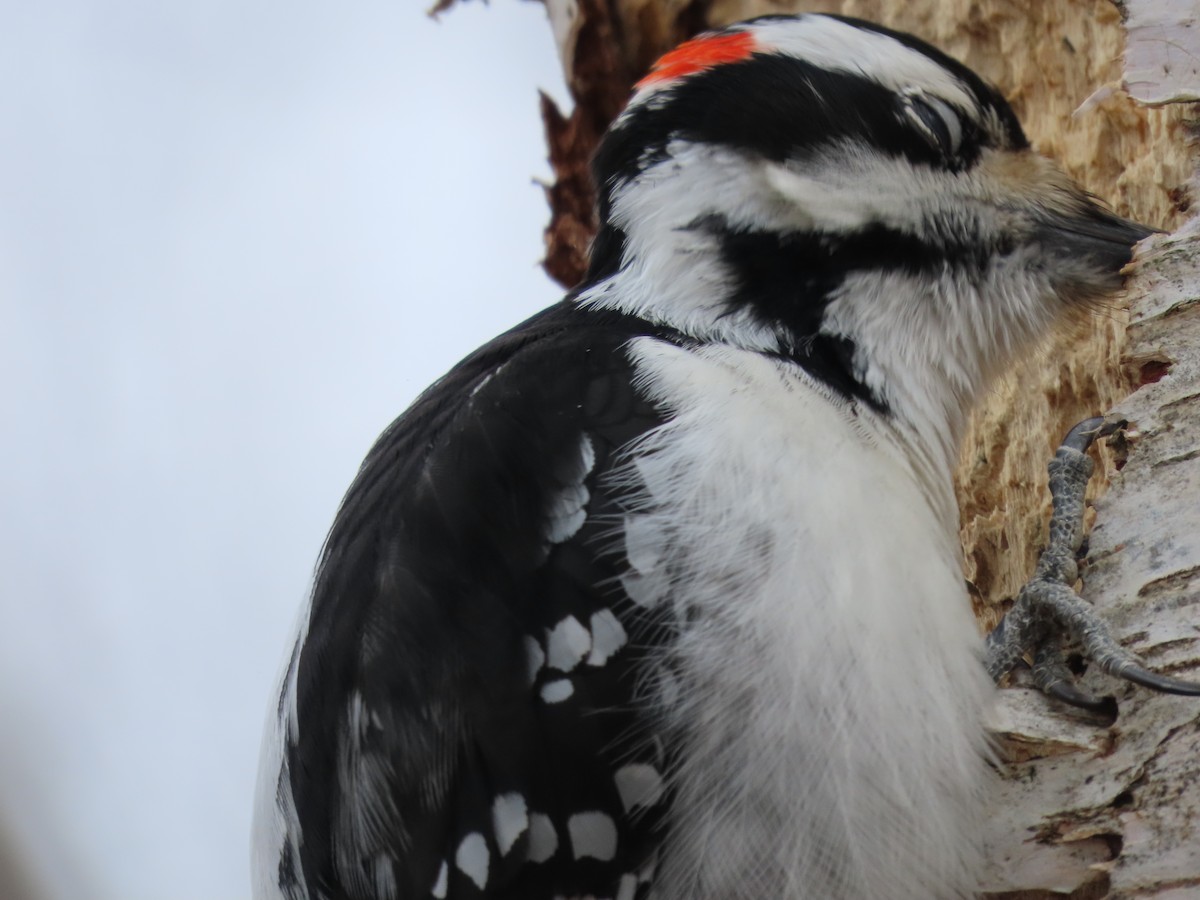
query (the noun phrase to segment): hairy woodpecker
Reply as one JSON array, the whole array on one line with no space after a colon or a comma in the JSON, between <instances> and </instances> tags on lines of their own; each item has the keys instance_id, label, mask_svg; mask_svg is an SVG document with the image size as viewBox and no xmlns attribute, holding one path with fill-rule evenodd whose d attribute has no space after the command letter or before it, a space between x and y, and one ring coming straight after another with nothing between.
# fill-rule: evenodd
<instances>
[{"instance_id":1,"label":"hairy woodpecker","mask_svg":"<svg viewBox=\"0 0 1200 900\"><path fill-rule=\"evenodd\" d=\"M255 889L258 900L583 900L925 900L968 896L976 882L988 752L981 720L992 689L961 573L951 473L970 409L991 379L1069 310L1117 289L1133 244L1150 232L1105 210L1030 146L1003 96L963 65L913 37L850 18L804 15L762 18L698 37L664 56L638 86L595 156L600 225L585 281L562 301L479 349L426 391L372 448L335 518L268 728L255 823ZM1021 653L1009 633L1003 669Z\"/></svg>"}]
</instances>

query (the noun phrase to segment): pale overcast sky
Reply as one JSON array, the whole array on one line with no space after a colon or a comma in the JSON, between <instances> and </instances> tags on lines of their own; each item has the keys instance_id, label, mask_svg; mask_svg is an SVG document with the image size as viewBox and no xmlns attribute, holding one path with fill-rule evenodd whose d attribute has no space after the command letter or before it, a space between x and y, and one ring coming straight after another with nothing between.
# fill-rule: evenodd
<instances>
[{"instance_id":1,"label":"pale overcast sky","mask_svg":"<svg viewBox=\"0 0 1200 900\"><path fill-rule=\"evenodd\" d=\"M560 296L537 266L547 208L533 177L548 178L535 89L565 93L541 4L507 0L463 5L435 24L414 0L268 2L264 0L0 0L0 409L4 424L0 471L0 611L0 817L55 900L243 900L248 896L248 828L261 726L282 652L336 505L373 438L421 389L474 346Z\"/></svg>"}]
</instances>

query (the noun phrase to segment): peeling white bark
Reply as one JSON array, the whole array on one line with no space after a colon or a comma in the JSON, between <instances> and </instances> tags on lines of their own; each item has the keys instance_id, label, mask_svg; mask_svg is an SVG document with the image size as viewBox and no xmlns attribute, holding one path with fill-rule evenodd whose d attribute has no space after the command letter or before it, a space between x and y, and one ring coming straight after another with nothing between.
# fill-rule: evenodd
<instances>
[{"instance_id":1,"label":"peeling white bark","mask_svg":"<svg viewBox=\"0 0 1200 900\"><path fill-rule=\"evenodd\" d=\"M1125 71L1124 86L1135 99L1148 104L1200 101L1200 5L1194 0L1132 0L1127 5Z\"/></svg>"}]
</instances>

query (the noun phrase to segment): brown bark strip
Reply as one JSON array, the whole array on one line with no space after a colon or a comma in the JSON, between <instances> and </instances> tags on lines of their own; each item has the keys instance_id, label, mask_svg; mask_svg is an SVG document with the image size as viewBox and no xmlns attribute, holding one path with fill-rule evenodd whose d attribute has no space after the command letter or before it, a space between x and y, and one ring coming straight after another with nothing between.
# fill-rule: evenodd
<instances>
[{"instance_id":1,"label":"brown bark strip","mask_svg":"<svg viewBox=\"0 0 1200 900\"><path fill-rule=\"evenodd\" d=\"M589 163L604 132L626 102L634 83L664 51L703 28L703 21L695 15L700 3L631 3L614 0L547 0L547 6L559 34L569 90L576 106L569 116L564 116L551 99L542 94L541 107L555 183L547 190L552 217L545 233L546 251L544 266L551 277L568 289L578 283L586 270L589 244L597 226L594 214L595 197Z\"/></svg>"}]
</instances>

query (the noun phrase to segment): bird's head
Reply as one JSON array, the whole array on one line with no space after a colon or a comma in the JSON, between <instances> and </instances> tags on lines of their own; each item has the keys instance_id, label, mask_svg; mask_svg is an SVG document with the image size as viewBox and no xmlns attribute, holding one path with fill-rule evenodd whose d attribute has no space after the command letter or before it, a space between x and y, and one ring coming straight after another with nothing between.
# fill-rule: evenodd
<instances>
[{"instance_id":1,"label":"bird's head","mask_svg":"<svg viewBox=\"0 0 1200 900\"><path fill-rule=\"evenodd\" d=\"M1116 290L1135 243L1151 232L1104 209L1051 161L1033 151L1005 98L968 68L911 36L864 22L824 15L766 17L700 36L664 56L643 80L605 138L594 161L601 225L578 302L632 312L701 341L718 341L793 356L838 393L899 413L938 386L939 403L964 415L988 380L1030 341L1047 332L1062 310Z\"/></svg>"}]
</instances>

